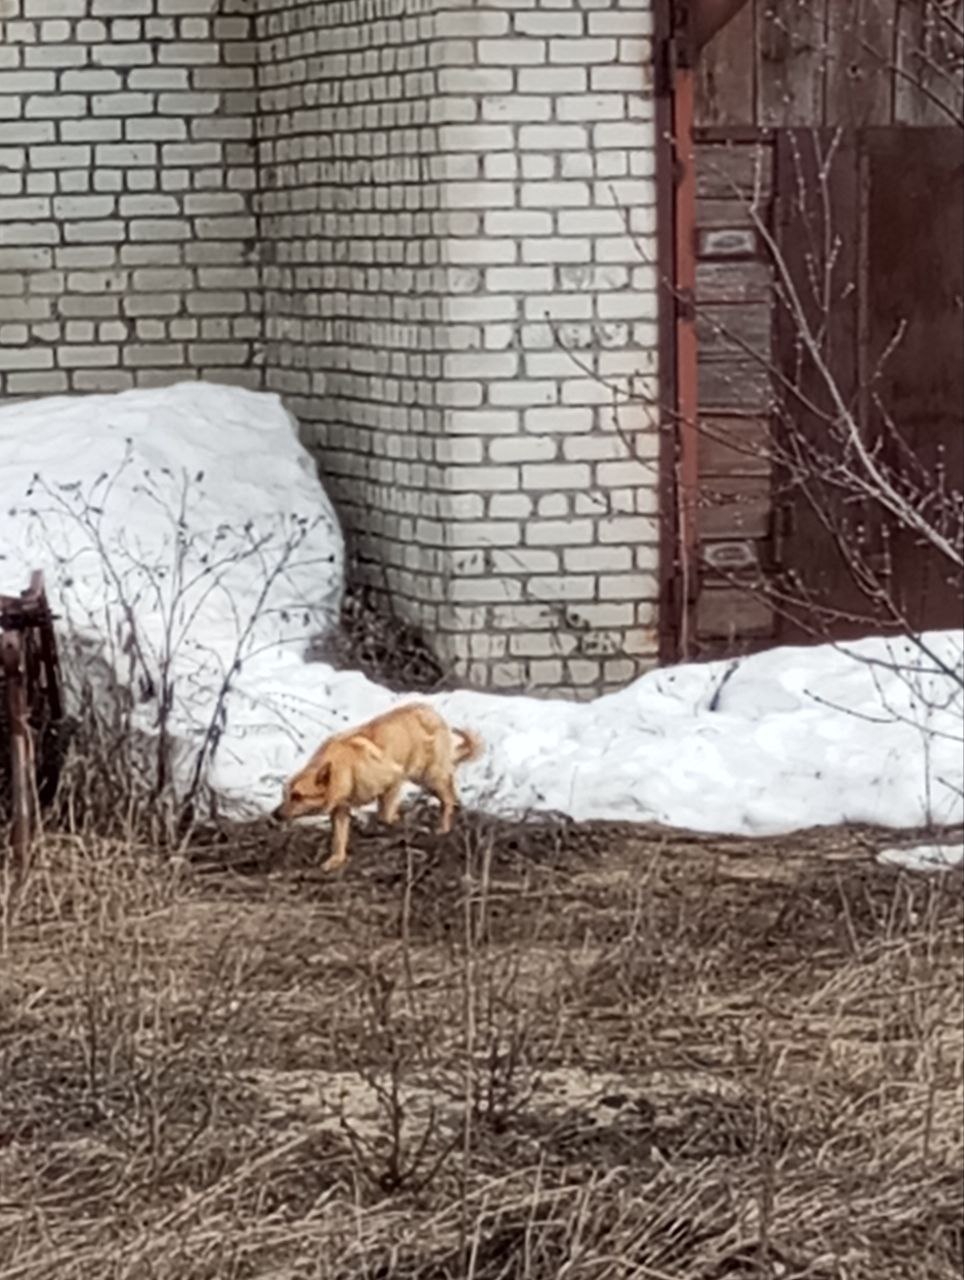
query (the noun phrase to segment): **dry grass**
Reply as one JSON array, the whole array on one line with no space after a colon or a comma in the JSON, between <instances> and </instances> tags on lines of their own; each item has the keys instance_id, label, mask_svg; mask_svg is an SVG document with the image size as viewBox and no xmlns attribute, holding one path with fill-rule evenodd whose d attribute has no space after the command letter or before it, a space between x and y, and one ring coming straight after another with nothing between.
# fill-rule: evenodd
<instances>
[{"instance_id":1,"label":"dry grass","mask_svg":"<svg viewBox=\"0 0 964 1280\"><path fill-rule=\"evenodd\" d=\"M48 836L27 884L0 902L0 1272L4 1280L289 1280L356 1277L697 1280L727 1277L956 1280L962 1269L962 929L960 880L908 876L873 865L859 833L824 833L753 845L595 824L505 824L469 817L449 839L428 835L414 814L400 832L357 838L347 873L330 881L317 873L313 834L244 830L174 862L128 843Z\"/></svg>"},{"instance_id":2,"label":"dry grass","mask_svg":"<svg viewBox=\"0 0 964 1280\"><path fill-rule=\"evenodd\" d=\"M373 681L395 691L428 693L454 687L453 673L442 664L421 632L394 614L388 602L388 596L349 581L345 588L338 626L311 642L306 659L325 663L336 669L359 671Z\"/></svg>"}]
</instances>

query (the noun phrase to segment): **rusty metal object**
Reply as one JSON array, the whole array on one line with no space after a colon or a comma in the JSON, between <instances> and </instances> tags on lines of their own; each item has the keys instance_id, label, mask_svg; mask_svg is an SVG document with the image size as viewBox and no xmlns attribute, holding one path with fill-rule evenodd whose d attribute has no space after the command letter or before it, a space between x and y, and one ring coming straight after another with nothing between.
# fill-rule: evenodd
<instances>
[{"instance_id":1,"label":"rusty metal object","mask_svg":"<svg viewBox=\"0 0 964 1280\"><path fill-rule=\"evenodd\" d=\"M64 710L53 618L45 594L42 573L33 572L28 588L18 596L0 596L0 668L2 672L6 749L4 753L4 795L10 823L10 845L16 869L25 871L41 798L50 795L56 783L57 762L46 748L51 740L51 732L63 723Z\"/></svg>"},{"instance_id":2,"label":"rusty metal object","mask_svg":"<svg viewBox=\"0 0 964 1280\"><path fill-rule=\"evenodd\" d=\"M677 0L665 1L655 9L657 41L657 112L661 143L659 174L662 222L670 221L671 231L664 228L660 240L660 267L667 286L661 296L662 329L660 347L664 437L671 436L672 448L664 447L661 456L661 499L664 509L661 540L662 561L672 563L671 576L665 572L661 584L661 619L660 656L665 662L691 657L699 569L696 514L699 489L698 442L698 351L695 304L696 264L696 180L693 132L694 124L696 47L692 36L693 8Z\"/></svg>"},{"instance_id":3,"label":"rusty metal object","mask_svg":"<svg viewBox=\"0 0 964 1280\"><path fill-rule=\"evenodd\" d=\"M696 266L696 180L693 132L695 80L691 65L678 65L675 77L674 112L674 139L677 167L675 220L676 344L676 382L678 425L677 477L679 521L680 610L679 655L683 661L693 656L695 611L699 578L697 510L699 499L698 425L699 405L698 374L698 346L695 303Z\"/></svg>"},{"instance_id":4,"label":"rusty metal object","mask_svg":"<svg viewBox=\"0 0 964 1280\"><path fill-rule=\"evenodd\" d=\"M675 156L673 132L673 0L654 0L655 91L657 216L656 225L659 280L658 332L659 348L659 512L659 656L661 663L672 663L678 658L679 606L677 598L678 522L676 482L676 432L675 217Z\"/></svg>"},{"instance_id":5,"label":"rusty metal object","mask_svg":"<svg viewBox=\"0 0 964 1280\"><path fill-rule=\"evenodd\" d=\"M671 47L673 27L672 0L653 0L653 27L655 86L655 196L657 203L655 226L659 280L659 658L663 663L676 661L679 627L679 607L677 603L676 420L676 157L673 153L673 95Z\"/></svg>"}]
</instances>

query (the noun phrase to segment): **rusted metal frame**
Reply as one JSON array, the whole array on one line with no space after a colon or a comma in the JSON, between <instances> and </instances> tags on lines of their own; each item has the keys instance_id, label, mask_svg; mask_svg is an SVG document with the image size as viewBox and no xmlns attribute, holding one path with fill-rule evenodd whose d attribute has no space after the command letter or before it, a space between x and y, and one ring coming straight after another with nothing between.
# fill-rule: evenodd
<instances>
[{"instance_id":1,"label":"rusted metal frame","mask_svg":"<svg viewBox=\"0 0 964 1280\"><path fill-rule=\"evenodd\" d=\"M53 626L53 617L45 593L43 576L40 571L33 571L28 589L23 598L34 606L36 615L36 628L39 645L37 660L39 687L52 720L59 721L63 718L64 708L59 663Z\"/></svg>"},{"instance_id":2,"label":"rusted metal frame","mask_svg":"<svg viewBox=\"0 0 964 1280\"><path fill-rule=\"evenodd\" d=\"M13 631L1 635L0 645L9 731L11 806L11 828L10 839L15 867L20 873L26 869L32 828L33 808L33 783L31 734L28 718L28 705L23 656L23 641L21 632Z\"/></svg>"},{"instance_id":3,"label":"rusted metal frame","mask_svg":"<svg viewBox=\"0 0 964 1280\"><path fill-rule=\"evenodd\" d=\"M693 143L693 121L695 97L694 48L691 35L692 9L680 0L660 0L654 13L657 57L657 119L662 126L658 173L662 291L661 296L661 397L664 403L664 451L662 457L662 495L667 516L663 522L661 616L661 659L667 662L687 658L692 651L698 548L695 520L698 485L697 430L698 380L695 314L695 174Z\"/></svg>"},{"instance_id":4,"label":"rusted metal frame","mask_svg":"<svg viewBox=\"0 0 964 1280\"><path fill-rule=\"evenodd\" d=\"M656 55L657 197L660 282L660 390L663 436L660 460L662 519L661 525L660 654L661 661L685 659L694 653L699 564L697 513L699 493L699 378L696 324L696 181L695 148L696 59L700 48L741 10L747 0L655 0L654 25ZM754 139L762 131L752 129Z\"/></svg>"},{"instance_id":5,"label":"rusted metal frame","mask_svg":"<svg viewBox=\"0 0 964 1280\"><path fill-rule=\"evenodd\" d=\"M696 419L698 404L695 314L695 173L692 138L695 91L689 9L677 0L656 0L654 23L656 55L657 193L660 294L661 505L663 514L660 539L660 658L664 663L687 658L691 650L696 589L697 553L695 514L698 481Z\"/></svg>"},{"instance_id":6,"label":"rusted metal frame","mask_svg":"<svg viewBox=\"0 0 964 1280\"><path fill-rule=\"evenodd\" d=\"M60 719L63 714L63 702L56 645L53 627L53 618L45 593L43 576L40 571L34 571L27 589L18 597L0 596L0 628L4 631L16 631L32 635L36 633L38 649L31 642L28 656L31 674L36 676L38 687L43 693L53 719Z\"/></svg>"},{"instance_id":7,"label":"rusted metal frame","mask_svg":"<svg viewBox=\"0 0 964 1280\"><path fill-rule=\"evenodd\" d=\"M662 443L660 460L662 520L661 524L660 657L664 663L686 658L690 652L695 599L696 533L694 521L697 478L696 432L697 384L695 314L695 173L693 161L692 125L695 88L689 35L689 9L677 0L656 0L654 27L656 54L657 184L660 285L660 384Z\"/></svg>"},{"instance_id":8,"label":"rusted metal frame","mask_svg":"<svg viewBox=\"0 0 964 1280\"><path fill-rule=\"evenodd\" d=\"M675 250L676 171L673 132L673 78L670 51L673 34L673 0L654 0L654 43L656 54L655 115L656 141L659 401L660 429L659 464L659 659L662 664L676 661L679 652L678 525L676 473L677 436Z\"/></svg>"},{"instance_id":9,"label":"rusted metal frame","mask_svg":"<svg viewBox=\"0 0 964 1280\"><path fill-rule=\"evenodd\" d=\"M698 586L698 535L697 520L699 493L698 435L698 347L696 325L696 178L693 127L695 100L695 75L692 65L677 65L674 77L673 136L677 167L675 222L676 368L678 443L677 476L678 497L680 592L679 657L684 661L692 655L695 638L695 614Z\"/></svg>"},{"instance_id":10,"label":"rusted metal frame","mask_svg":"<svg viewBox=\"0 0 964 1280\"><path fill-rule=\"evenodd\" d=\"M26 870L37 808L37 778L35 738L47 721L58 722L64 713L52 616L45 594L42 574L34 571L27 589L18 597L0 596L0 666L4 679L4 694L8 718L11 803L11 825L10 840L15 866L20 873Z\"/></svg>"}]
</instances>

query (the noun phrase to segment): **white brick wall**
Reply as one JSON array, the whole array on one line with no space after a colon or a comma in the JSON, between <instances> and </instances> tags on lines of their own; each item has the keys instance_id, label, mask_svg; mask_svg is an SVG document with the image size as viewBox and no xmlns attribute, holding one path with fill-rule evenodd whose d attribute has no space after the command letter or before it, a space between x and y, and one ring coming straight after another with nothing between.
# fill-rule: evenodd
<instances>
[{"instance_id":1,"label":"white brick wall","mask_svg":"<svg viewBox=\"0 0 964 1280\"><path fill-rule=\"evenodd\" d=\"M283 393L303 423L306 442L318 450L329 487L350 532L360 572L394 598L431 633L438 625L446 568L441 525L445 456L435 445L444 425L441 234L443 218L435 114L438 70L432 65L434 0L322 0L294 5L290 0L261 0L258 33L262 55L258 129L268 386Z\"/></svg>"},{"instance_id":2,"label":"white brick wall","mask_svg":"<svg viewBox=\"0 0 964 1280\"><path fill-rule=\"evenodd\" d=\"M641 403L613 411L628 389L656 401L655 166L649 0L0 0L0 395L105 390L198 376L277 389L300 417L353 540L359 572L424 628L471 682L505 688L569 686L588 693L622 681L656 657L656 417Z\"/></svg>"},{"instance_id":3,"label":"white brick wall","mask_svg":"<svg viewBox=\"0 0 964 1280\"><path fill-rule=\"evenodd\" d=\"M217 0L0 0L0 395L119 389L197 376L256 385L260 308L255 220L250 206L255 180L252 121L256 95L252 18L245 0L225 6Z\"/></svg>"},{"instance_id":4,"label":"white brick wall","mask_svg":"<svg viewBox=\"0 0 964 1280\"><path fill-rule=\"evenodd\" d=\"M587 693L622 682L656 659L656 454L656 373L655 170L649 0L528 0L330 0L293 6L285 0L262 0L259 128L268 384L288 394L320 456L355 541L360 570L433 634L471 682L507 688L570 686ZM613 411L631 388L638 400Z\"/></svg>"}]
</instances>

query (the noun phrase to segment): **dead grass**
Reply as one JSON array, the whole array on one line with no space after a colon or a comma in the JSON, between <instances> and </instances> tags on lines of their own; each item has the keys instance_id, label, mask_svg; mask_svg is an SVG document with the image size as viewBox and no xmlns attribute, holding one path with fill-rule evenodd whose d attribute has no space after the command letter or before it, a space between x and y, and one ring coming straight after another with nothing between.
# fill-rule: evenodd
<instances>
[{"instance_id":1,"label":"dead grass","mask_svg":"<svg viewBox=\"0 0 964 1280\"><path fill-rule=\"evenodd\" d=\"M306 656L307 660L326 663L336 669L359 671L375 682L398 692L411 693L428 693L455 686L451 672L442 664L421 632L393 613L387 592L381 593L349 581L345 588L338 626L313 640Z\"/></svg>"},{"instance_id":2,"label":"dead grass","mask_svg":"<svg viewBox=\"0 0 964 1280\"><path fill-rule=\"evenodd\" d=\"M907 876L872 863L867 832L813 833L755 845L607 825L547 821L513 826L469 816L452 838L430 836L414 813L402 830L359 837L346 875L328 880L317 871L316 835L250 828L173 861L125 842L47 837L28 883L0 903L0 1270L2 1280L376 1280L509 1280L956 1279L962 1268L962 906L960 878Z\"/></svg>"}]
</instances>

